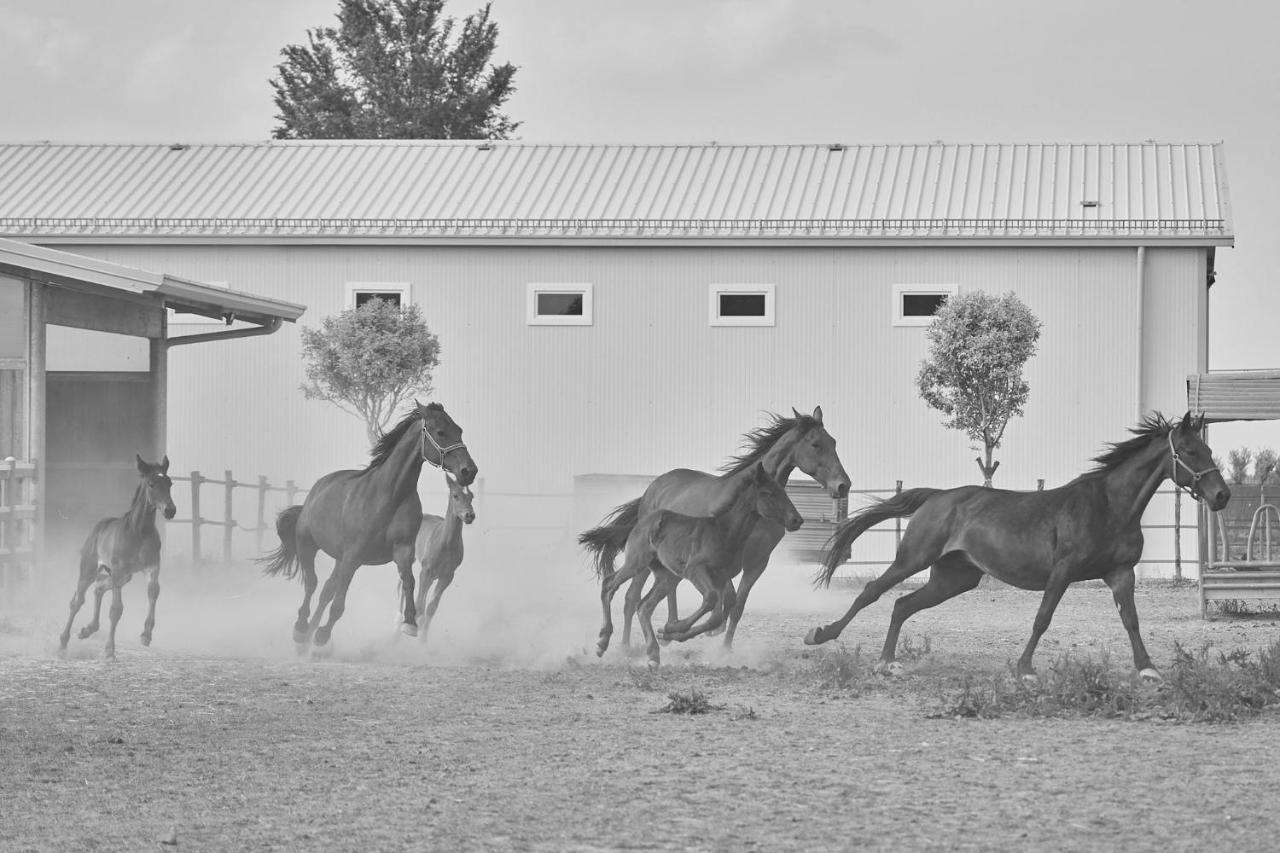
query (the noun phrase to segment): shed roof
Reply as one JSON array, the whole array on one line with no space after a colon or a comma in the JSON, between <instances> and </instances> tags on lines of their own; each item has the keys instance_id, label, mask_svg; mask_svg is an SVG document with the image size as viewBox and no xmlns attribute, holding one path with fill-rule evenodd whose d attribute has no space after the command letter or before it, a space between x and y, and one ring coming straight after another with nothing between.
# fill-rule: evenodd
<instances>
[{"instance_id":1,"label":"shed roof","mask_svg":"<svg viewBox=\"0 0 1280 853\"><path fill-rule=\"evenodd\" d=\"M544 144L498 141L276 141L239 144L0 144L0 234L27 237L261 238L265 237L490 239L497 238L716 238L890 240L1176 241L1210 245L1230 244L1234 238L1221 143L1112 143L821 145L644 145Z\"/></svg>"},{"instance_id":2,"label":"shed roof","mask_svg":"<svg viewBox=\"0 0 1280 853\"><path fill-rule=\"evenodd\" d=\"M1190 375L1187 380L1189 409L1193 415L1202 415L1209 421L1256 420L1280 420L1280 370L1220 371Z\"/></svg>"},{"instance_id":3,"label":"shed roof","mask_svg":"<svg viewBox=\"0 0 1280 853\"><path fill-rule=\"evenodd\" d=\"M16 240L0 238L0 270L5 267L33 271L53 278L85 283L136 294L154 294L167 308L216 317L230 316L261 325L297 320L305 310L304 306L164 274L121 265L73 253L30 244Z\"/></svg>"}]
</instances>

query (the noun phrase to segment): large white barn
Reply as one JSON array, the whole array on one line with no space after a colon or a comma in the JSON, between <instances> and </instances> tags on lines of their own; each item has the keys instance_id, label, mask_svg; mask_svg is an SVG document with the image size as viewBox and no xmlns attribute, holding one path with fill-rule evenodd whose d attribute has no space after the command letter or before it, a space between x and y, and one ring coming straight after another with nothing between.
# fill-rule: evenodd
<instances>
[{"instance_id":1,"label":"large white barn","mask_svg":"<svg viewBox=\"0 0 1280 853\"><path fill-rule=\"evenodd\" d=\"M1025 415L1009 427L995 484L1020 489L1069 480L1149 409L1179 415L1186 406L1186 376L1208 370L1208 313L1216 250L1234 239L1221 144L589 145L454 141L279 141L248 144L140 145L0 144L0 235L306 305L310 326L372 292L419 304L443 346L433 394L462 425L481 471L490 524L562 536L622 493L573 507L576 476L652 475L674 467L714 468L769 411L822 408L856 491L980 482L973 449L919 400L913 380L925 351L925 324L943 296L968 289L1015 293L1044 321L1039 351L1026 368L1032 391ZM299 330L290 328L229 347L181 347L169 359L169 455L178 468L306 483L328 470L363 463L363 431L351 416L303 397ZM129 369L127 351L77 364L77 349L50 342L50 369ZM194 334L214 327L204 317L174 315Z\"/></svg>"}]
</instances>

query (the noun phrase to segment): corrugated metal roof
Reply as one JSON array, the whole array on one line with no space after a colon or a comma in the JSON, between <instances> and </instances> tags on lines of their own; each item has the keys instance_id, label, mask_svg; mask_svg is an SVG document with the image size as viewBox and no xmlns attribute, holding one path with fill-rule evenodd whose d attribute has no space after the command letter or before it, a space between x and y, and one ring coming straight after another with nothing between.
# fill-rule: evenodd
<instances>
[{"instance_id":1,"label":"corrugated metal roof","mask_svg":"<svg viewBox=\"0 0 1280 853\"><path fill-rule=\"evenodd\" d=\"M1208 421L1259 420L1280 420L1280 370L1249 370L1245 371L1227 371L1193 374L1188 377L1188 407L1193 415L1203 415Z\"/></svg>"},{"instance_id":2,"label":"corrugated metal roof","mask_svg":"<svg viewBox=\"0 0 1280 853\"><path fill-rule=\"evenodd\" d=\"M1220 143L819 145L585 145L512 142L397 141L276 141L246 144L170 145L134 144L0 144L0 234L15 236L188 236L657 237L865 238L1166 239L1222 244L1234 238Z\"/></svg>"}]
</instances>

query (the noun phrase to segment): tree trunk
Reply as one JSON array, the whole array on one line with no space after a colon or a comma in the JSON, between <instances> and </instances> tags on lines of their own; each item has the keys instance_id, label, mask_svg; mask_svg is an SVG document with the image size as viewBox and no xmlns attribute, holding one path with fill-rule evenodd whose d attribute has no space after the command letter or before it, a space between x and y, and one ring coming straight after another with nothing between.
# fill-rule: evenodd
<instances>
[{"instance_id":1,"label":"tree trunk","mask_svg":"<svg viewBox=\"0 0 1280 853\"><path fill-rule=\"evenodd\" d=\"M985 445L985 462L983 457L977 457L975 460L983 475L984 479L983 486L989 488L993 487L992 479L1001 462L992 460L992 455L993 447L990 445Z\"/></svg>"}]
</instances>

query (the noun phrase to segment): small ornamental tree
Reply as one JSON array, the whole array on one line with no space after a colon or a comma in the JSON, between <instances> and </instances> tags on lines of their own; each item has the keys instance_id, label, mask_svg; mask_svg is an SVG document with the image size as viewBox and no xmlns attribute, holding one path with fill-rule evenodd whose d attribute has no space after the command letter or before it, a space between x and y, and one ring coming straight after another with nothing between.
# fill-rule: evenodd
<instances>
[{"instance_id":1,"label":"small ornamental tree","mask_svg":"<svg viewBox=\"0 0 1280 853\"><path fill-rule=\"evenodd\" d=\"M940 308L928 329L929 353L917 377L918 390L926 403L944 414L944 426L962 431L984 449L984 455L976 460L988 487L1000 462L991 460L994 449L999 447L1010 418L1022 414L1030 389L1021 372L1025 362L1035 353L1041 323L1012 292L998 297L979 291L955 294Z\"/></svg>"},{"instance_id":2,"label":"small ornamental tree","mask_svg":"<svg viewBox=\"0 0 1280 853\"><path fill-rule=\"evenodd\" d=\"M1232 484L1241 484L1245 482L1253 455L1251 449L1247 447L1230 450L1228 454L1229 477Z\"/></svg>"},{"instance_id":3,"label":"small ornamental tree","mask_svg":"<svg viewBox=\"0 0 1280 853\"><path fill-rule=\"evenodd\" d=\"M1276 470L1278 460L1276 452L1270 448L1262 448L1254 455L1254 473L1259 487L1260 503L1266 503L1266 485Z\"/></svg>"},{"instance_id":4,"label":"small ornamental tree","mask_svg":"<svg viewBox=\"0 0 1280 853\"><path fill-rule=\"evenodd\" d=\"M438 363L440 347L437 337L428 329L418 307L413 305L403 308L387 300L374 298L357 307L324 319L319 329L302 328L303 352L307 381L301 388L307 398L328 401L362 419L371 446L380 437L386 424L404 402L419 394L426 396L431 392L431 373Z\"/></svg>"}]
</instances>

